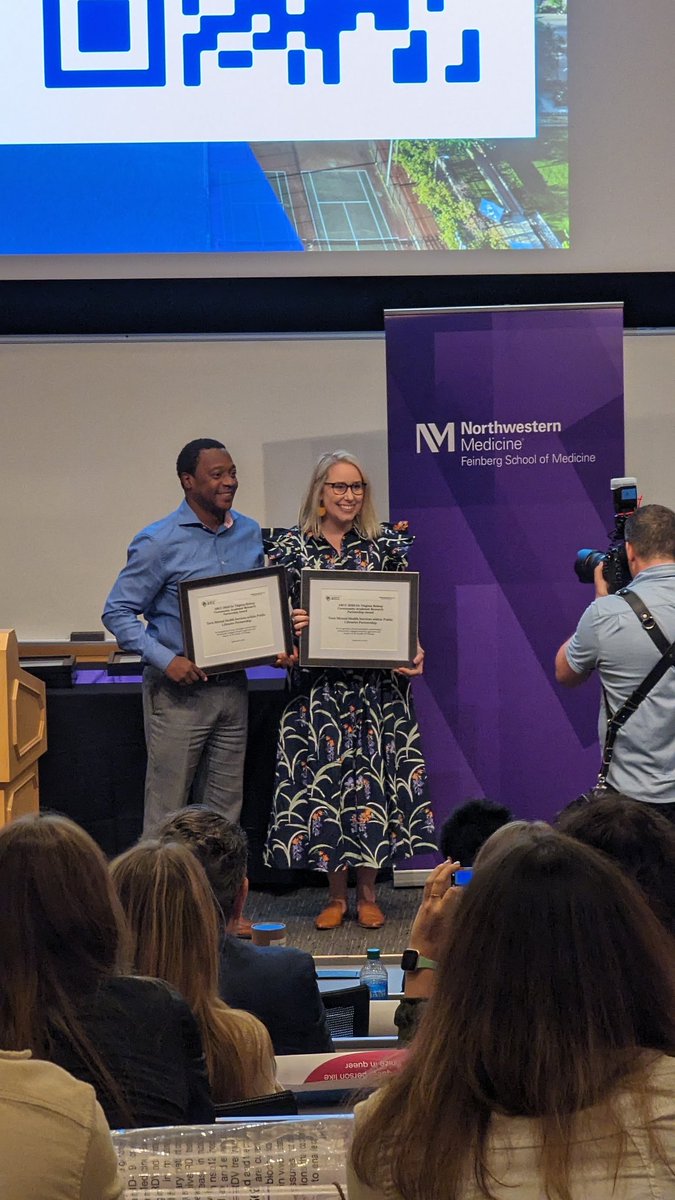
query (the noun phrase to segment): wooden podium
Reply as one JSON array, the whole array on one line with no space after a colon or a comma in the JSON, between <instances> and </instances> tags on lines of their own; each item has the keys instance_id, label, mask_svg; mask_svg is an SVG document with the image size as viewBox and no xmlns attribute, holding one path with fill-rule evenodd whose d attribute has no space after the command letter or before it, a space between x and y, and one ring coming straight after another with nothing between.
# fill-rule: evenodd
<instances>
[{"instance_id":1,"label":"wooden podium","mask_svg":"<svg viewBox=\"0 0 675 1200\"><path fill-rule=\"evenodd\" d=\"M17 816L39 811L38 759L47 749L45 684L20 667L17 638L14 630L0 630L0 827Z\"/></svg>"}]
</instances>

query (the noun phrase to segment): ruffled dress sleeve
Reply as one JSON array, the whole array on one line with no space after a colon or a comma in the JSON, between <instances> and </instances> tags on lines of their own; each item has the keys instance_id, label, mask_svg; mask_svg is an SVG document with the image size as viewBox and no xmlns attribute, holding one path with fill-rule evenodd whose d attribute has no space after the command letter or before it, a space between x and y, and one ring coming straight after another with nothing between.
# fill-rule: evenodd
<instances>
[{"instance_id":1,"label":"ruffled dress sleeve","mask_svg":"<svg viewBox=\"0 0 675 1200\"><path fill-rule=\"evenodd\" d=\"M408 567L408 553L415 540L414 535L410 534L407 521L401 521L395 524L383 523L378 539L381 555L381 569L388 571L406 571Z\"/></svg>"},{"instance_id":2,"label":"ruffled dress sleeve","mask_svg":"<svg viewBox=\"0 0 675 1200\"><path fill-rule=\"evenodd\" d=\"M263 537L264 550L270 564L274 566L282 566L286 569L289 591L293 608L299 605L300 573L303 567L307 565L303 552L303 543L298 527L288 529L282 528L272 528Z\"/></svg>"}]
</instances>

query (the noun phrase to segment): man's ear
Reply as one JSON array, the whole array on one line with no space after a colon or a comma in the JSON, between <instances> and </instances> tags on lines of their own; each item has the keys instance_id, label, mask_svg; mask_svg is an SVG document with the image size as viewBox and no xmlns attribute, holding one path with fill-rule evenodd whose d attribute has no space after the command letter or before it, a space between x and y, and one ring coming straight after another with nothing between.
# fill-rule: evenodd
<instances>
[{"instance_id":1,"label":"man's ear","mask_svg":"<svg viewBox=\"0 0 675 1200\"><path fill-rule=\"evenodd\" d=\"M229 929L238 922L242 914L248 893L249 889L249 883L247 878L245 877L235 898L227 925Z\"/></svg>"}]
</instances>

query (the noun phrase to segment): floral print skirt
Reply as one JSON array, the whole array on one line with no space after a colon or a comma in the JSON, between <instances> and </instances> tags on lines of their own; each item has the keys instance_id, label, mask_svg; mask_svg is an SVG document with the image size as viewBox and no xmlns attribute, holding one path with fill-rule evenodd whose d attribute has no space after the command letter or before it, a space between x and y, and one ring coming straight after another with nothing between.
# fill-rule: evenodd
<instances>
[{"instance_id":1,"label":"floral print skirt","mask_svg":"<svg viewBox=\"0 0 675 1200\"><path fill-rule=\"evenodd\" d=\"M327 871L348 865L378 868L393 860L436 850L426 774L408 680L386 671L294 671L293 694L283 714L277 756L275 791L266 852L267 865L284 868L295 867Z\"/></svg>"}]
</instances>

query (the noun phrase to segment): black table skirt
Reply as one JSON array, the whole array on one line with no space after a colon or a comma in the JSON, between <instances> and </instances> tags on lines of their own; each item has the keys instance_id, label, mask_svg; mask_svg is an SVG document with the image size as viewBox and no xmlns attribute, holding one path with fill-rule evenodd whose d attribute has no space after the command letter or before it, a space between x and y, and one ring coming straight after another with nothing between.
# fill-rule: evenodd
<instances>
[{"instance_id":1,"label":"black table skirt","mask_svg":"<svg viewBox=\"0 0 675 1200\"><path fill-rule=\"evenodd\" d=\"M141 833L146 755L143 731L141 688L139 683L87 684L47 690L48 751L40 760L40 808L66 814L85 828L111 857L135 842ZM265 869L261 862L272 798L277 734L287 693L277 685L270 688L258 686L249 691L249 727L244 779L244 798L241 822L249 838L249 880L254 886L287 887L297 883L297 873Z\"/></svg>"}]
</instances>

